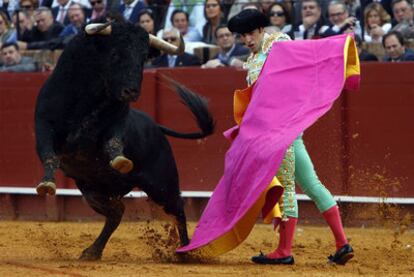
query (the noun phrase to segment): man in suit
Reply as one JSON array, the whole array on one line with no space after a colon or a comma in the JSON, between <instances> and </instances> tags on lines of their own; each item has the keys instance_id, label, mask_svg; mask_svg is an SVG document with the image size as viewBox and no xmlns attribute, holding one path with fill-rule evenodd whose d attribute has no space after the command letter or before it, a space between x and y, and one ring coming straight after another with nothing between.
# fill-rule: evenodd
<instances>
[{"instance_id":1,"label":"man in suit","mask_svg":"<svg viewBox=\"0 0 414 277\"><path fill-rule=\"evenodd\" d=\"M250 53L249 49L240 44L235 43L235 38L226 25L219 25L215 31L215 35L217 44L220 48L220 53L211 60L207 61L202 67L205 68L214 68L227 66L231 66L239 68L242 68L243 64L247 57Z\"/></svg>"},{"instance_id":2,"label":"man in suit","mask_svg":"<svg viewBox=\"0 0 414 277\"><path fill-rule=\"evenodd\" d=\"M155 67L167 67L174 68L172 67L193 66L200 66L201 64L199 59L195 55L184 53L180 55L175 55L163 54L155 59L151 64ZM166 30L162 31L162 38L166 41L179 47L180 39L180 34L177 28L171 28Z\"/></svg>"},{"instance_id":3,"label":"man in suit","mask_svg":"<svg viewBox=\"0 0 414 277\"><path fill-rule=\"evenodd\" d=\"M59 35L65 27L61 23L54 21L52 13L50 9L46 7L40 7L35 11L34 15L36 26L32 29L27 41L18 41L19 49L23 50L30 49L28 50L39 49L49 49L53 50L57 48L61 48L64 47L60 44L63 42L59 39Z\"/></svg>"},{"instance_id":4,"label":"man in suit","mask_svg":"<svg viewBox=\"0 0 414 277\"><path fill-rule=\"evenodd\" d=\"M138 15L141 10L147 7L145 3L141 0L123 0L123 2L120 6L119 8L119 12L123 15L124 19L129 21L134 24L138 22Z\"/></svg>"},{"instance_id":5,"label":"man in suit","mask_svg":"<svg viewBox=\"0 0 414 277\"><path fill-rule=\"evenodd\" d=\"M357 35L361 35L361 31L359 26L359 22L357 20L354 16L350 16L346 4L341 0L333 0L328 5L328 14L329 20L331 25L329 27L326 31L322 33L322 37L327 37L341 34L346 33L356 33Z\"/></svg>"},{"instance_id":6,"label":"man in suit","mask_svg":"<svg viewBox=\"0 0 414 277\"><path fill-rule=\"evenodd\" d=\"M72 2L72 0L57 0L57 1L59 5L55 7L52 8L52 13L55 20L55 21L60 23L66 26L67 25L71 22L70 21L68 17L68 10Z\"/></svg>"},{"instance_id":7,"label":"man in suit","mask_svg":"<svg viewBox=\"0 0 414 277\"><path fill-rule=\"evenodd\" d=\"M396 31L392 31L385 35L384 35L382 43L385 50L386 54L384 61L393 62L414 61L414 51L404 46L404 39L402 34Z\"/></svg>"}]
</instances>

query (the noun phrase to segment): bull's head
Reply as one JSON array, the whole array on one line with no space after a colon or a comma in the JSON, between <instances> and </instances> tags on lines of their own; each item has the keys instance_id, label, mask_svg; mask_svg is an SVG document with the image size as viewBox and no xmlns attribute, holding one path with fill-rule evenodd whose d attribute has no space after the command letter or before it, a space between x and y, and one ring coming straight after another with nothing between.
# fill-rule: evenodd
<instances>
[{"instance_id":1,"label":"bull's head","mask_svg":"<svg viewBox=\"0 0 414 277\"><path fill-rule=\"evenodd\" d=\"M148 33L140 27L127 23L102 23L88 24L85 28L85 33L89 38L94 40L102 55L100 66L104 72L96 72L102 76L102 81L106 83L106 89L107 93L124 102L134 101L139 97L142 78L143 67L150 46L158 49L170 54L181 54L184 50L184 42L182 41L179 47L164 41L152 35L148 35Z\"/></svg>"},{"instance_id":2,"label":"bull's head","mask_svg":"<svg viewBox=\"0 0 414 277\"><path fill-rule=\"evenodd\" d=\"M169 54L174 55L179 55L184 53L185 45L183 38L180 35L180 43L179 47L169 43L149 33L149 46L153 47ZM110 22L106 23L100 23L88 24L85 28L85 32L90 35L94 35L98 34L103 35L110 35L112 31L112 27Z\"/></svg>"}]
</instances>

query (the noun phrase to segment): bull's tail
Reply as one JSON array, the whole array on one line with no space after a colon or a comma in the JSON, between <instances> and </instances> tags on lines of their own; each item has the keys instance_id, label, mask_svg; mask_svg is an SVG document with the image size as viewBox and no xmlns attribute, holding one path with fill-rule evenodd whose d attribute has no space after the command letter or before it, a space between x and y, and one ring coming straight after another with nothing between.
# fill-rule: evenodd
<instances>
[{"instance_id":1,"label":"bull's tail","mask_svg":"<svg viewBox=\"0 0 414 277\"><path fill-rule=\"evenodd\" d=\"M201 132L189 133L180 133L164 126L160 125L159 126L163 133L169 136L186 139L200 139L212 134L214 132L215 124L214 120L211 114L208 109L207 99L194 93L188 89L174 81L170 80L174 83L177 92L181 98L181 102L189 108L192 112L195 117L198 126L201 130Z\"/></svg>"}]
</instances>

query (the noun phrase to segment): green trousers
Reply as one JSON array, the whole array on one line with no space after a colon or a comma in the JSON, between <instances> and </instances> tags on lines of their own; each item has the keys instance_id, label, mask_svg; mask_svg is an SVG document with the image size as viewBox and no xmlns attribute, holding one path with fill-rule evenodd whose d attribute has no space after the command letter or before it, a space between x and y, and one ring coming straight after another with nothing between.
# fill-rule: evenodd
<instances>
[{"instance_id":1,"label":"green trousers","mask_svg":"<svg viewBox=\"0 0 414 277\"><path fill-rule=\"evenodd\" d=\"M336 203L332 195L320 181L316 173L312 162L307 151L303 141L302 137L300 135L288 149L276 175L279 180L284 186L284 192L281 200L279 203L284 217L298 217L298 206L295 191L295 181L303 192L312 199L321 213L322 213L336 205Z\"/></svg>"},{"instance_id":2,"label":"green trousers","mask_svg":"<svg viewBox=\"0 0 414 277\"><path fill-rule=\"evenodd\" d=\"M295 178L297 185L302 189L303 193L310 197L317 207L321 213L327 210L336 205L336 201L334 199L332 195L320 181L316 173L312 162L306 149L301 135L293 143L294 147L295 157Z\"/></svg>"}]
</instances>

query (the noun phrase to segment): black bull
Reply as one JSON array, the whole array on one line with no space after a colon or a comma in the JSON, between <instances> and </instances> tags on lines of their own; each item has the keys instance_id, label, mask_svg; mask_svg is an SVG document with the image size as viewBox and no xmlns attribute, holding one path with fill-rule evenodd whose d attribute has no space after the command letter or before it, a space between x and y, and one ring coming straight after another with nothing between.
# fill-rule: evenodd
<instances>
[{"instance_id":1,"label":"black bull","mask_svg":"<svg viewBox=\"0 0 414 277\"><path fill-rule=\"evenodd\" d=\"M188 243L188 238L183 203L180 193L177 169L173 155L165 134L176 137L193 139L202 138L212 133L214 128L214 122L203 98L177 85L177 90L184 104L192 110L201 132L182 134L156 124L152 119L142 112L129 107L130 102L138 98L143 74L143 65L149 49L148 34L142 29L126 23L113 23L111 35L88 35L84 32L76 36L65 49L54 71L42 88L37 100L35 115L35 126L37 151L44 168L45 174L37 189L39 194L55 193L55 171L60 168L65 174L73 179L90 206L97 212L106 217L104 228L94 243L83 251L81 259L99 259L109 238L118 226L125 210L121 198L135 187L142 189L153 201L162 206L165 212L175 217L182 246Z\"/></svg>"}]
</instances>

